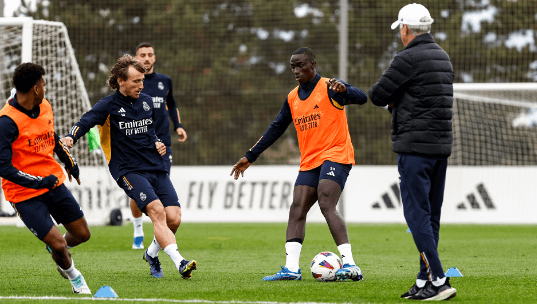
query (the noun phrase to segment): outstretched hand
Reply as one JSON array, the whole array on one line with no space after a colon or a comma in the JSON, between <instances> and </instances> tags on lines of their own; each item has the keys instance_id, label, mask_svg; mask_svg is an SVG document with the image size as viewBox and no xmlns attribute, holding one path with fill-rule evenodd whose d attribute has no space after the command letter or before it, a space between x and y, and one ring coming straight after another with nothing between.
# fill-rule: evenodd
<instances>
[{"instance_id":1,"label":"outstretched hand","mask_svg":"<svg viewBox=\"0 0 537 304\"><path fill-rule=\"evenodd\" d=\"M72 138L68 136L60 139L65 146L70 149L73 147L73 138Z\"/></svg>"},{"instance_id":2,"label":"outstretched hand","mask_svg":"<svg viewBox=\"0 0 537 304\"><path fill-rule=\"evenodd\" d=\"M238 176L241 175L244 177L244 172L251 164L246 157L243 157L234 165L230 175L234 175L234 179L236 180L240 177Z\"/></svg>"},{"instance_id":3,"label":"outstretched hand","mask_svg":"<svg viewBox=\"0 0 537 304\"><path fill-rule=\"evenodd\" d=\"M346 87L341 81L334 79L336 78L332 78L330 79L325 81L325 83L329 85L329 89L337 93L341 93L346 91Z\"/></svg>"}]
</instances>

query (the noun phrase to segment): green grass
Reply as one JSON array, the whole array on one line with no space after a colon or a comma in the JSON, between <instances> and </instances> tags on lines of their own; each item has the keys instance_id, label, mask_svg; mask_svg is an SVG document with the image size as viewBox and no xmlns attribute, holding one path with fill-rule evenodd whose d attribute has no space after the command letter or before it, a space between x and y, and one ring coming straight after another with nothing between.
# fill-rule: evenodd
<instances>
[{"instance_id":1,"label":"green grass","mask_svg":"<svg viewBox=\"0 0 537 304\"><path fill-rule=\"evenodd\" d=\"M409 302L398 297L413 284L417 272L419 255L405 225L385 225L353 224L348 225L355 260L363 271L366 280L359 282L341 282L321 283L314 280L309 271L309 262L317 253L326 250L339 253L325 224L308 224L300 265L303 271L303 281L262 282L263 276L275 273L285 262L285 224L198 224L184 223L178 231L177 239L180 252L186 259L196 259L199 265L191 280L182 280L171 260L161 251L160 256L165 278L155 279L150 276L147 263L141 259L143 251L131 249L132 235L132 223L119 227L89 227L93 235L88 242L71 250L76 266L84 275L93 294L103 285L111 286L121 298L132 299L139 298L189 300L262 302L396 303ZM450 302L463 303L528 303L537 301L537 226L480 225L442 225L439 250L444 269L456 266L465 277L451 279L451 283L457 290L457 296ZM69 282L59 275L52 260L41 242L25 228L2 226L0 230L0 296L51 296L77 298L85 296L72 294ZM2 299L2 303L58 302L59 301ZM146 247L152 237L152 226L145 223ZM87 301L65 300L59 303L87 303Z\"/></svg>"}]
</instances>

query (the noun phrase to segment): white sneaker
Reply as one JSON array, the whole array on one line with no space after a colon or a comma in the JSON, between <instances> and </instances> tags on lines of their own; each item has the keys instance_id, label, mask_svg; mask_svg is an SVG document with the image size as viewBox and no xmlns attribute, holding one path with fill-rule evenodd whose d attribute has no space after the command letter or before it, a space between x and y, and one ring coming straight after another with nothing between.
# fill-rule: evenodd
<instances>
[{"instance_id":1,"label":"white sneaker","mask_svg":"<svg viewBox=\"0 0 537 304\"><path fill-rule=\"evenodd\" d=\"M76 294L92 294L82 275L79 275L78 277L73 280L70 280L72 287L73 292Z\"/></svg>"}]
</instances>

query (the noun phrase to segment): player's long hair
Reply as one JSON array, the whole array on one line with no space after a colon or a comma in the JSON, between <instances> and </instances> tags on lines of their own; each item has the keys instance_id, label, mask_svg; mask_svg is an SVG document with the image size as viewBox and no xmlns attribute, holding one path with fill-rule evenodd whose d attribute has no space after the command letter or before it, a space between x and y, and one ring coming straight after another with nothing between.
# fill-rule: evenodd
<instances>
[{"instance_id":1,"label":"player's long hair","mask_svg":"<svg viewBox=\"0 0 537 304\"><path fill-rule=\"evenodd\" d=\"M133 57L127 54L118 59L116 63L112 68L109 75L109 79L106 81L109 86L112 90L118 90L119 86L118 79L127 80L129 75L128 76L129 67L132 66L138 71L142 73L146 73L146 69L141 62L137 60Z\"/></svg>"}]
</instances>

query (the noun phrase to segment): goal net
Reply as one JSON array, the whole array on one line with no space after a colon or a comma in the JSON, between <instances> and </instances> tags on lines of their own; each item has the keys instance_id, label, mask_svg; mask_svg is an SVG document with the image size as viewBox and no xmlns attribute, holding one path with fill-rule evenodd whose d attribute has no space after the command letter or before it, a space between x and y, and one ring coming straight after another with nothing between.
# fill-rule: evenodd
<instances>
[{"instance_id":1,"label":"goal net","mask_svg":"<svg viewBox=\"0 0 537 304\"><path fill-rule=\"evenodd\" d=\"M52 105L54 113L55 132L61 137L67 134L69 130L91 106L68 35L66 27L63 23L38 20L30 18L0 18L0 59L0 102L2 106L9 97L13 86L12 79L15 68L23 62L33 62L41 65L45 68L46 90L45 97ZM78 201L86 215L88 222L96 224L105 221L109 214L108 210L116 208L119 202L112 198L117 186L108 173L106 158L100 149L90 152L87 136L78 141L76 146L71 151L81 168L81 176L82 186L67 182L65 183ZM5 201L2 194L2 210L12 212L12 208Z\"/></svg>"},{"instance_id":2,"label":"goal net","mask_svg":"<svg viewBox=\"0 0 537 304\"><path fill-rule=\"evenodd\" d=\"M463 84L459 83L454 85L453 124L453 145L452 154L449 159L450 165L461 166L537 166L537 83L473 83Z\"/></svg>"}]
</instances>

